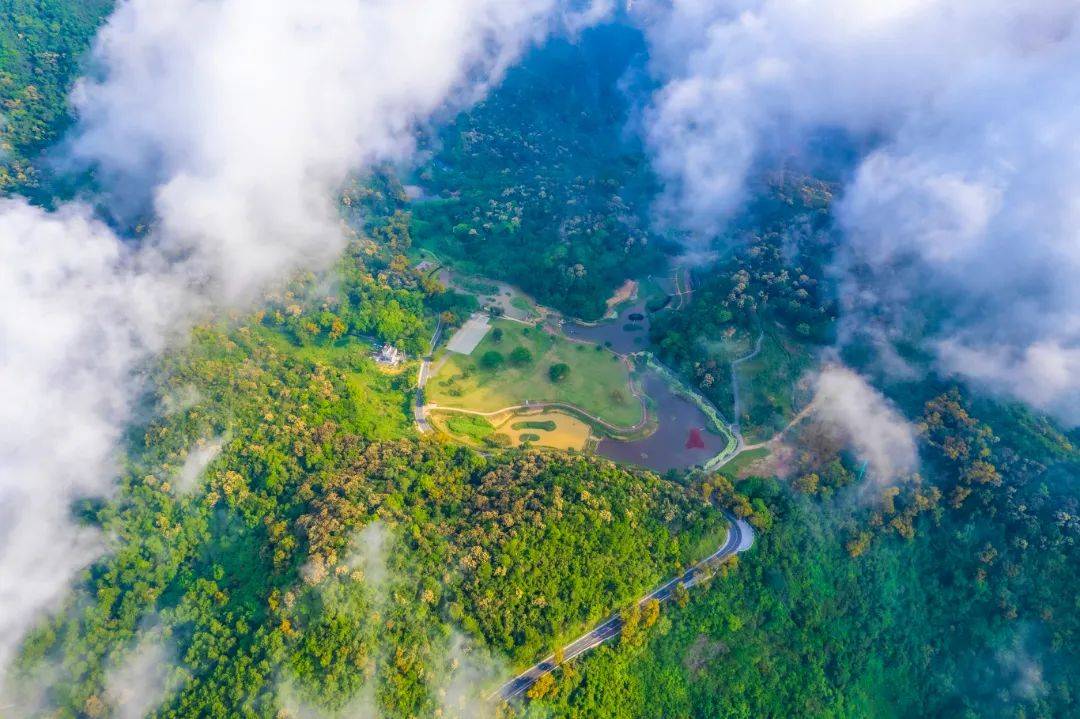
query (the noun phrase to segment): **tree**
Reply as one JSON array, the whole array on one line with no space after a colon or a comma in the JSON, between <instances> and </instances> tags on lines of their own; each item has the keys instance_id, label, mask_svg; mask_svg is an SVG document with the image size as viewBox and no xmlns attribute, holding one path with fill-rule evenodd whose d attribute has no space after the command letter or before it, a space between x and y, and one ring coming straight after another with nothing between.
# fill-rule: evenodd
<instances>
[{"instance_id":1,"label":"tree","mask_svg":"<svg viewBox=\"0 0 1080 719\"><path fill-rule=\"evenodd\" d=\"M556 363L549 368L549 378L554 383L559 383L566 379L570 372L570 366L564 363Z\"/></svg>"},{"instance_id":2,"label":"tree","mask_svg":"<svg viewBox=\"0 0 1080 719\"><path fill-rule=\"evenodd\" d=\"M484 369L491 370L498 369L504 362L504 357L500 352L493 350L489 350L482 355L480 359L480 364Z\"/></svg>"},{"instance_id":3,"label":"tree","mask_svg":"<svg viewBox=\"0 0 1080 719\"><path fill-rule=\"evenodd\" d=\"M494 343L499 343L503 340L504 333L502 329L498 327L492 329L491 338Z\"/></svg>"},{"instance_id":4,"label":"tree","mask_svg":"<svg viewBox=\"0 0 1080 719\"><path fill-rule=\"evenodd\" d=\"M848 552L850 557L855 558L863 554L869 548L872 536L869 532L863 531L859 531L856 535L847 542L845 546Z\"/></svg>"},{"instance_id":5,"label":"tree","mask_svg":"<svg viewBox=\"0 0 1080 719\"><path fill-rule=\"evenodd\" d=\"M800 477L794 482L794 486L797 490L806 494L816 494L818 491L820 480L819 476L815 473L809 473Z\"/></svg>"},{"instance_id":6,"label":"tree","mask_svg":"<svg viewBox=\"0 0 1080 719\"><path fill-rule=\"evenodd\" d=\"M680 608L685 608L689 601L689 592L684 583L680 582L676 584L674 591L674 599Z\"/></svg>"},{"instance_id":7,"label":"tree","mask_svg":"<svg viewBox=\"0 0 1080 719\"><path fill-rule=\"evenodd\" d=\"M635 603L621 613L621 617L623 624L620 642L632 645L637 644L641 633L641 625L642 615L641 608Z\"/></svg>"},{"instance_id":8,"label":"tree","mask_svg":"<svg viewBox=\"0 0 1080 719\"><path fill-rule=\"evenodd\" d=\"M642 612L642 627L647 628L652 627L660 617L660 601L654 598L649 600L644 604Z\"/></svg>"},{"instance_id":9,"label":"tree","mask_svg":"<svg viewBox=\"0 0 1080 719\"><path fill-rule=\"evenodd\" d=\"M533 356L529 350L523 346L518 346L510 353L509 358L512 365L519 366L524 366L532 362Z\"/></svg>"},{"instance_id":10,"label":"tree","mask_svg":"<svg viewBox=\"0 0 1080 719\"><path fill-rule=\"evenodd\" d=\"M535 683L527 690L527 695L530 700L540 700L545 698L554 694L557 689L556 682L553 676L549 672L539 677Z\"/></svg>"}]
</instances>

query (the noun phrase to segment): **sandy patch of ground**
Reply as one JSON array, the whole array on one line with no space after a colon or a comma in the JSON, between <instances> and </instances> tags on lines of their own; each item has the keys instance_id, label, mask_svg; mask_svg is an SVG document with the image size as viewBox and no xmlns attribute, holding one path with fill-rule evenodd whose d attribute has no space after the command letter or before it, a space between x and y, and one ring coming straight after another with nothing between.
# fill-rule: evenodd
<instances>
[{"instance_id":1,"label":"sandy patch of ground","mask_svg":"<svg viewBox=\"0 0 1080 719\"><path fill-rule=\"evenodd\" d=\"M511 416L498 430L520 442L521 436L530 434L538 436L539 440L532 440L533 445L563 450L572 449L580 451L584 449L590 437L591 429L586 423L569 415L556 411L546 411L536 414L520 414ZM555 429L551 430L524 426L526 422L533 423L555 422Z\"/></svg>"},{"instance_id":2,"label":"sandy patch of ground","mask_svg":"<svg viewBox=\"0 0 1080 719\"><path fill-rule=\"evenodd\" d=\"M538 412L523 412L509 411L484 418L490 423L494 430L493 434L500 434L511 438L513 446L518 446L526 441L530 441L532 446L563 450L584 450L591 436L591 429L585 422L556 410L546 410ZM485 444L473 437L460 435L450 430L449 421L456 413L435 409L430 416L430 421L437 430L465 444L479 447ZM525 425L531 423L546 425L553 424L553 428ZM538 439L532 439L526 435L533 435Z\"/></svg>"},{"instance_id":3,"label":"sandy patch of ground","mask_svg":"<svg viewBox=\"0 0 1080 719\"><path fill-rule=\"evenodd\" d=\"M628 279L617 289L611 297L606 300L607 310L608 314L612 314L617 306L632 299L636 298L638 291L638 281Z\"/></svg>"}]
</instances>

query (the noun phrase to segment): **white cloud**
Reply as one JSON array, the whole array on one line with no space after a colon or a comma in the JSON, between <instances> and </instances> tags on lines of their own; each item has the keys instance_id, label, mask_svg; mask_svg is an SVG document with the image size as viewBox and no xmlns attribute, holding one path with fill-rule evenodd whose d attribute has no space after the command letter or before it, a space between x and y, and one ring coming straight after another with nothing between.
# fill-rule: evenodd
<instances>
[{"instance_id":1,"label":"white cloud","mask_svg":"<svg viewBox=\"0 0 1080 719\"><path fill-rule=\"evenodd\" d=\"M143 719L147 713L160 705L169 690L169 675L175 661L163 638L155 631L143 637L133 651L107 673L105 693L108 703L113 709L114 719Z\"/></svg>"},{"instance_id":2,"label":"white cloud","mask_svg":"<svg viewBox=\"0 0 1080 719\"><path fill-rule=\"evenodd\" d=\"M870 272L864 283L848 288L853 313L891 313L896 323L910 322L912 311L934 312L927 347L939 355L939 366L1077 421L1080 416L1067 408L1080 406L1080 375L1070 369L1080 345L1080 291L1073 279L1080 268L1080 143L1075 138L1080 119L1080 7L1069 0L894 0L870 3L859 0L680 0L670 3L646 3L640 16L654 49L654 67L664 82L647 113L647 140L668 187L663 207L705 238L719 229L744 199L746 180L756 166L800 155L816 132L840 130L864 151L839 205L840 226L847 238L845 266ZM1055 390L1037 391L1015 377L1016 371Z\"/></svg>"},{"instance_id":3,"label":"white cloud","mask_svg":"<svg viewBox=\"0 0 1080 719\"><path fill-rule=\"evenodd\" d=\"M851 446L859 459L867 463L869 474L873 481L885 483L911 475L918 467L918 455L914 428L887 399L856 373L842 366L829 365L815 379L814 413L817 418L838 432Z\"/></svg>"},{"instance_id":4,"label":"white cloud","mask_svg":"<svg viewBox=\"0 0 1080 719\"><path fill-rule=\"evenodd\" d=\"M508 674L509 670L503 662L477 643L455 631L450 637L445 660L447 665L433 677L439 685L433 688L439 700L442 716L448 719L482 719L499 716L499 702L486 699L490 694Z\"/></svg>"},{"instance_id":5,"label":"white cloud","mask_svg":"<svg viewBox=\"0 0 1080 719\"><path fill-rule=\"evenodd\" d=\"M1073 423L1080 421L1080 290L1075 281L1080 263L1080 148L1074 133L1080 125L1080 69L1080 34L1048 55L1038 55L957 84L939 105L947 120L912 121L903 134L870 155L859 169L839 210L852 263L865 262L871 271L867 279L892 304L913 301L929 313L944 312L928 343L944 370L966 377L992 390L1017 397Z\"/></svg>"},{"instance_id":6,"label":"white cloud","mask_svg":"<svg viewBox=\"0 0 1080 719\"><path fill-rule=\"evenodd\" d=\"M184 462L174 476L172 482L177 491L183 494L190 492L198 486L201 478L209 465L217 458L228 438L217 438L209 441L201 439L189 450Z\"/></svg>"},{"instance_id":7,"label":"white cloud","mask_svg":"<svg viewBox=\"0 0 1080 719\"><path fill-rule=\"evenodd\" d=\"M172 277L160 274L150 255L140 256L126 248L106 227L91 219L88 208L72 204L51 215L17 200L0 200L0 398L0 596L0 665L7 660L24 627L41 607L54 605L71 575L100 553L103 541L96 531L71 524L69 508L74 498L104 493L113 478L113 450L129 404L134 366L164 346L167 328L178 320L177 308L192 306Z\"/></svg>"},{"instance_id":8,"label":"white cloud","mask_svg":"<svg viewBox=\"0 0 1080 719\"><path fill-rule=\"evenodd\" d=\"M385 593L388 576L387 560L394 540L393 535L382 521L374 521L369 524L351 540L343 564L351 570L360 570L363 574L365 584L372 592L378 605L385 600Z\"/></svg>"}]
</instances>

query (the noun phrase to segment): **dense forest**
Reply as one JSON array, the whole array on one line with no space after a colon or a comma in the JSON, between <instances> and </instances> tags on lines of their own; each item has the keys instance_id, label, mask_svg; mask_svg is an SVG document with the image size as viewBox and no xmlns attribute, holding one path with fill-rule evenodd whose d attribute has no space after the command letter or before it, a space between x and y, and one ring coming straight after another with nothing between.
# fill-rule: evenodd
<instances>
[{"instance_id":1,"label":"dense forest","mask_svg":"<svg viewBox=\"0 0 1080 719\"><path fill-rule=\"evenodd\" d=\"M18 191L35 195L40 189L43 173L49 173L38 161L40 154L59 136L70 121L67 98L96 30L113 6L113 0L1 0L0 5L0 149L0 192Z\"/></svg>"},{"instance_id":2,"label":"dense forest","mask_svg":"<svg viewBox=\"0 0 1080 719\"><path fill-rule=\"evenodd\" d=\"M985 420L954 390L926 401L922 416L925 478L921 488L883 489L868 503L849 472L842 472L849 484L827 489L815 483L795 482L795 491L771 479L745 480L738 489L767 505L771 522L732 576L671 609L647 638L622 642L562 672L538 716L672 717L765 716L861 716L1052 717L1075 715L1080 676L1078 590L1074 567L1078 558L1080 456L1074 444L1044 422L1020 410L981 405Z\"/></svg>"},{"instance_id":3,"label":"dense forest","mask_svg":"<svg viewBox=\"0 0 1080 719\"><path fill-rule=\"evenodd\" d=\"M622 84L641 62L645 48L640 34L626 27L610 26L585 31L576 45L557 39L526 58L488 98L456 118L436 139L435 155L418 171L417 181L429 196L415 205L413 220L416 241L470 271L518 285L542 303L587 320L599 319L605 309L605 301L622 281L659 269L663 241L652 233L645 215L656 186L642 148L622 133L633 108Z\"/></svg>"}]
</instances>

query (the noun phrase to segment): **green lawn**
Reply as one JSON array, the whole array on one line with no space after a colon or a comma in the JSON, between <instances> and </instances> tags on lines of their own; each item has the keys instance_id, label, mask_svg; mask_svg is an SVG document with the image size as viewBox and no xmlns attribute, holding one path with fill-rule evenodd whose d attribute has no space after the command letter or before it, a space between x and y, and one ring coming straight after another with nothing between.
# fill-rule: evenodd
<instances>
[{"instance_id":1,"label":"green lawn","mask_svg":"<svg viewBox=\"0 0 1080 719\"><path fill-rule=\"evenodd\" d=\"M743 363L738 367L742 408L742 431L748 443L767 440L784 427L795 413L793 406L794 385L811 365L812 356L801 346L792 342L785 342L783 336L771 331L765 334L760 353L756 357Z\"/></svg>"},{"instance_id":2,"label":"green lawn","mask_svg":"<svg viewBox=\"0 0 1080 719\"><path fill-rule=\"evenodd\" d=\"M502 339L496 343L490 331L469 357L451 353L437 374L428 383L425 390L428 401L439 405L485 411L492 411L530 401L561 401L573 404L615 425L626 427L636 425L642 418L641 404L630 392L628 371L624 364L610 351L552 336L540 328L498 319L492 327L502 329ZM553 384L548 375L550 367L558 362L570 365L570 373L563 381ZM493 370L481 367L480 358L489 351L497 351L507 360ZM524 347L532 354L532 361L523 366L513 366L510 354L518 347Z\"/></svg>"},{"instance_id":3,"label":"green lawn","mask_svg":"<svg viewBox=\"0 0 1080 719\"><path fill-rule=\"evenodd\" d=\"M721 468L719 472L724 475L733 479L738 477L742 471L755 462L769 455L769 450L766 446L753 449L742 451Z\"/></svg>"},{"instance_id":4,"label":"green lawn","mask_svg":"<svg viewBox=\"0 0 1080 719\"><path fill-rule=\"evenodd\" d=\"M486 418L468 415L453 415L447 420L447 425L450 430L456 434L464 435L478 441L482 441L496 432L494 427Z\"/></svg>"}]
</instances>

